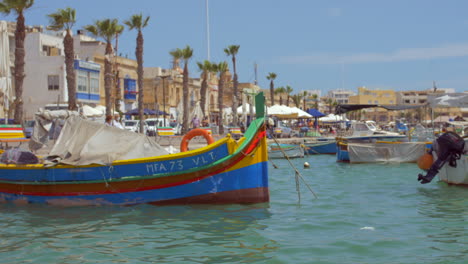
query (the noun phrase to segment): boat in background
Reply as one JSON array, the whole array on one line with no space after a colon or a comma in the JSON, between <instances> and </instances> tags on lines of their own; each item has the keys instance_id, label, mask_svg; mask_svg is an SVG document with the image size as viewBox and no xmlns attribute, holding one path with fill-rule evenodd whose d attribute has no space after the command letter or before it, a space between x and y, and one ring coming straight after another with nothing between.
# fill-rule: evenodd
<instances>
[{"instance_id":1,"label":"boat in background","mask_svg":"<svg viewBox=\"0 0 468 264\"><path fill-rule=\"evenodd\" d=\"M297 144L273 143L269 145L268 146L268 154L270 159L274 159L291 158L303 158L304 156L304 148L301 144Z\"/></svg>"},{"instance_id":2,"label":"boat in background","mask_svg":"<svg viewBox=\"0 0 468 264\"><path fill-rule=\"evenodd\" d=\"M338 137L336 139L336 153L338 162L352 162L350 159L350 150L349 146L354 146L351 144L359 144L359 146L363 146L363 144L367 144L367 146L372 147L376 146L375 143L380 142L408 142L408 137L394 132L390 132L382 130L377 130L375 126L370 122L352 122L350 132L351 132L350 136ZM394 157L386 157L390 160Z\"/></svg>"},{"instance_id":3,"label":"boat in background","mask_svg":"<svg viewBox=\"0 0 468 264\"><path fill-rule=\"evenodd\" d=\"M322 154L336 154L337 150L336 143L336 141L334 137L319 137L315 138L305 138L304 144L305 148L305 153L309 155Z\"/></svg>"},{"instance_id":4,"label":"boat in background","mask_svg":"<svg viewBox=\"0 0 468 264\"><path fill-rule=\"evenodd\" d=\"M460 185L464 185L468 186L468 138L463 138L453 132L448 132L441 135L436 139L433 142L431 151L427 154L425 156L429 155L429 159L418 161L418 164L421 169L428 170L426 175L418 174L418 181L424 184L431 182L433 178L437 175L441 181L449 184Z\"/></svg>"}]
</instances>

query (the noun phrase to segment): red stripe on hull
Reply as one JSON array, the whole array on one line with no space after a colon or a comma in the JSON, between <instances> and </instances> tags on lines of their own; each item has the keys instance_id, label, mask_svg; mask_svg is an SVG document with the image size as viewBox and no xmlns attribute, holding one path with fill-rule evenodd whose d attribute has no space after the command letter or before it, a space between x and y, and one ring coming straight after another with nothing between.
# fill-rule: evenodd
<instances>
[{"instance_id":1,"label":"red stripe on hull","mask_svg":"<svg viewBox=\"0 0 468 264\"><path fill-rule=\"evenodd\" d=\"M269 202L269 192L268 187L261 187L257 188L245 189L239 190L227 191L218 193L206 194L198 196L177 199L162 201L148 203L154 205L174 205L197 204L248 204Z\"/></svg>"}]
</instances>

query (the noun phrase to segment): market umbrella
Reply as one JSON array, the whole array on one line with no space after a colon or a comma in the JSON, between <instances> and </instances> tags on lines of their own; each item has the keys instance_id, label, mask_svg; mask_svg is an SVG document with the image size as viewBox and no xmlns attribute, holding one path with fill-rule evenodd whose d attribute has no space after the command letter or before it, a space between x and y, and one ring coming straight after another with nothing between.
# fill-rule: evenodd
<instances>
[{"instance_id":1,"label":"market umbrella","mask_svg":"<svg viewBox=\"0 0 468 264\"><path fill-rule=\"evenodd\" d=\"M308 109L307 112L309 114L317 118L318 117L320 117L327 116L323 113L322 113L316 109L312 108L310 109Z\"/></svg>"}]
</instances>

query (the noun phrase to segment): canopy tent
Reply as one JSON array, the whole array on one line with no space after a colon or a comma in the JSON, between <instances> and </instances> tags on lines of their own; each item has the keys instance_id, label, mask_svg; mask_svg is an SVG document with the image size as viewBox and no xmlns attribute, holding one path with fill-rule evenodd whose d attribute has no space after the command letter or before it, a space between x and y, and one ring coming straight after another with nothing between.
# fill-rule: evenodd
<instances>
[{"instance_id":1,"label":"canopy tent","mask_svg":"<svg viewBox=\"0 0 468 264\"><path fill-rule=\"evenodd\" d=\"M4 97L4 111L7 112L9 108L9 103L13 98L12 84L10 66L9 38L8 34L7 25L6 21L0 21L0 93L2 93Z\"/></svg>"},{"instance_id":2,"label":"canopy tent","mask_svg":"<svg viewBox=\"0 0 468 264\"><path fill-rule=\"evenodd\" d=\"M450 93L446 94L439 94L441 95L433 94L429 94L428 96L428 100L429 106L434 107L455 107L464 108L468 107L468 94L466 93Z\"/></svg>"},{"instance_id":3,"label":"canopy tent","mask_svg":"<svg viewBox=\"0 0 468 264\"><path fill-rule=\"evenodd\" d=\"M337 105L335 110L335 114L343 114L352 111L359 110L367 108L374 108L378 107L383 108L387 110L403 110L420 108L426 106L424 105L389 105L369 104L339 104L341 105Z\"/></svg>"},{"instance_id":4,"label":"canopy tent","mask_svg":"<svg viewBox=\"0 0 468 264\"><path fill-rule=\"evenodd\" d=\"M350 121L342 116L333 114L330 114L324 117L319 118L319 121L324 122L335 122Z\"/></svg>"},{"instance_id":5,"label":"canopy tent","mask_svg":"<svg viewBox=\"0 0 468 264\"><path fill-rule=\"evenodd\" d=\"M292 107L291 109L293 112L298 114L298 118L312 118L313 116L306 112L296 107Z\"/></svg>"},{"instance_id":6,"label":"canopy tent","mask_svg":"<svg viewBox=\"0 0 468 264\"><path fill-rule=\"evenodd\" d=\"M278 118L296 118L298 117L298 113L293 111L291 108L284 105L274 105L268 108L267 107L268 115L280 117Z\"/></svg>"},{"instance_id":7,"label":"canopy tent","mask_svg":"<svg viewBox=\"0 0 468 264\"><path fill-rule=\"evenodd\" d=\"M321 112L316 109L312 108L313 109L309 109L308 108L307 113L313 116L314 117L321 117L326 116L325 114Z\"/></svg>"}]
</instances>

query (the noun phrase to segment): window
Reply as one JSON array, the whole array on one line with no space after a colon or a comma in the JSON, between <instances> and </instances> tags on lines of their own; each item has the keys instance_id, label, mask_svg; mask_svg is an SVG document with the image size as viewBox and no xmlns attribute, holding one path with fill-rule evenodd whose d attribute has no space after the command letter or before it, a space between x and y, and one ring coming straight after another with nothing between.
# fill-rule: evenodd
<instances>
[{"instance_id":1,"label":"window","mask_svg":"<svg viewBox=\"0 0 468 264\"><path fill-rule=\"evenodd\" d=\"M77 91L80 92L88 92L88 78L87 73L88 72L79 70L77 71L78 75Z\"/></svg>"},{"instance_id":2,"label":"window","mask_svg":"<svg viewBox=\"0 0 468 264\"><path fill-rule=\"evenodd\" d=\"M374 104L378 104L378 101L376 100L375 99Z\"/></svg>"},{"instance_id":3,"label":"window","mask_svg":"<svg viewBox=\"0 0 468 264\"><path fill-rule=\"evenodd\" d=\"M48 75L48 90L59 90L59 75Z\"/></svg>"},{"instance_id":4,"label":"window","mask_svg":"<svg viewBox=\"0 0 468 264\"><path fill-rule=\"evenodd\" d=\"M89 73L90 81L90 93L99 94L99 73L95 72L91 72Z\"/></svg>"}]
</instances>

